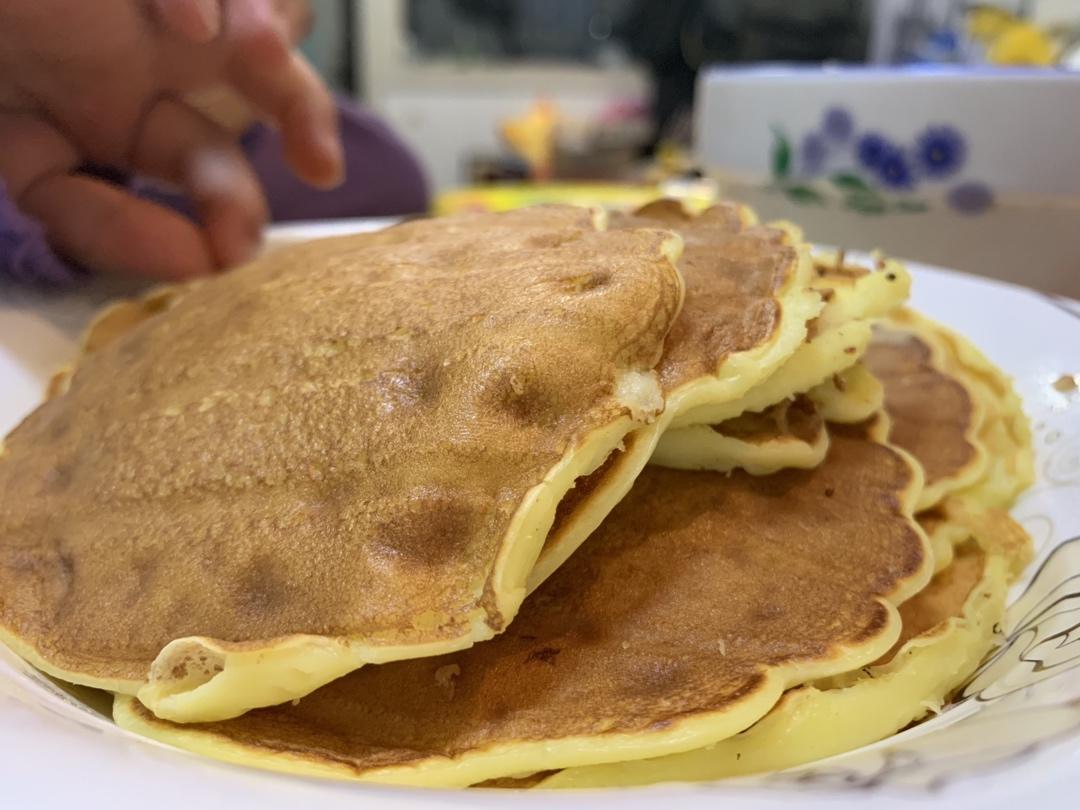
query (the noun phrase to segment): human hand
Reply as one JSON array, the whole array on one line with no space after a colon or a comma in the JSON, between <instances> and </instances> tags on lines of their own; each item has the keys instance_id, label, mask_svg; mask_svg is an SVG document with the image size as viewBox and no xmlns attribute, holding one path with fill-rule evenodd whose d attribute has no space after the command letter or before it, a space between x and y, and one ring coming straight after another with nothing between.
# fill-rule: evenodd
<instances>
[{"instance_id":1,"label":"human hand","mask_svg":"<svg viewBox=\"0 0 1080 810\"><path fill-rule=\"evenodd\" d=\"M211 87L229 86L281 128L289 164L305 180L325 187L339 182L343 164L332 99L309 65L290 48L283 20L273 0L96 0L92 3L72 3L65 0L4 0L0 13L0 176L16 205L43 223L55 248L95 270L134 273L170 280L192 277L245 260L257 246L267 207L256 178L230 132L185 101L188 95ZM111 185L74 172L84 162L103 164L163 179L181 186L196 203L202 226Z\"/></svg>"}]
</instances>

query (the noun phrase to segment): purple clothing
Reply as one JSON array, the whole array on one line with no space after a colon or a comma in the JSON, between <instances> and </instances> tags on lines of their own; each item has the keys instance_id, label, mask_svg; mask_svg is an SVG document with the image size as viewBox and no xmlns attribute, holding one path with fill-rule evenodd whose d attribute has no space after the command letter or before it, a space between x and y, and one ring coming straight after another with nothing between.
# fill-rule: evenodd
<instances>
[{"instance_id":1,"label":"purple clothing","mask_svg":"<svg viewBox=\"0 0 1080 810\"><path fill-rule=\"evenodd\" d=\"M272 222L333 218L403 215L427 211L428 190L420 165L396 136L378 118L345 100L338 103L346 166L346 181L336 189L325 191L312 188L296 178L285 165L280 134L265 125L256 124L241 136L241 145L248 156L262 184L270 206ZM77 265L58 256L47 243L42 225L16 209L0 179L0 279L51 286L66 284L86 274ZM142 177L129 178L94 168L89 172L111 182L128 185L136 195L157 202L196 218L189 199Z\"/></svg>"},{"instance_id":2,"label":"purple clothing","mask_svg":"<svg viewBox=\"0 0 1080 810\"><path fill-rule=\"evenodd\" d=\"M82 274L81 270L61 260L52 250L47 243L43 226L17 209L7 193L5 184L0 179L0 279L7 279L20 283L50 286L67 284Z\"/></svg>"}]
</instances>

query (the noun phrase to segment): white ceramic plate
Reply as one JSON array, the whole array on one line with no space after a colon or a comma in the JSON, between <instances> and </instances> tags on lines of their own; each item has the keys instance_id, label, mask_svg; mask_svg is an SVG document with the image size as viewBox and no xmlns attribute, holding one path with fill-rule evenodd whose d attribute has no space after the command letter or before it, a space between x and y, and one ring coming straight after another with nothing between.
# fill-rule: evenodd
<instances>
[{"instance_id":1,"label":"white ceramic plate","mask_svg":"<svg viewBox=\"0 0 1080 810\"><path fill-rule=\"evenodd\" d=\"M1080 374L1080 304L914 264L914 306L964 333L1015 378L1035 430L1038 479L1013 512L1034 536L1039 555L1026 581L1017 587L1000 654L989 662L962 701L933 720L869 748L789 772L723 784L655 787L641 790L584 794L506 794L490 791L452 792L406 790L292 778L214 763L128 735L72 698L0 648L0 807L194 808L259 806L263 810L299 807L397 809L472 807L558 807L651 808L675 801L680 807L713 808L723 805L777 810L852 806L980 808L1014 806L1018 800L1039 808L1075 807L1080 789L1080 392L1060 393L1052 384L1064 374ZM0 433L5 433L38 403L47 375L72 356L77 337L94 309L121 289L97 285L73 294L42 296L0 287ZM374 223L340 223L278 230L278 241L378 226Z\"/></svg>"}]
</instances>

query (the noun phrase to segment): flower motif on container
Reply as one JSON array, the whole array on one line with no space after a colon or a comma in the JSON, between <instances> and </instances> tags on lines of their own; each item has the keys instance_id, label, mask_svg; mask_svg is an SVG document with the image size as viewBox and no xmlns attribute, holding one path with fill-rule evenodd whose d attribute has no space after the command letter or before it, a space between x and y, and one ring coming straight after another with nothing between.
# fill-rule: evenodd
<instances>
[{"instance_id":1,"label":"flower motif on container","mask_svg":"<svg viewBox=\"0 0 1080 810\"><path fill-rule=\"evenodd\" d=\"M986 184L974 178L962 176L969 153L967 139L957 128L946 123L930 122L910 142L873 129L860 130L851 112L840 106L831 106L824 111L818 125L796 138L797 154L793 154L792 141L780 128L774 127L772 162L773 187L798 204L822 206L832 204L866 215L893 213L913 214L928 211L932 198L956 212L965 215L981 215L994 206L994 193ZM948 183L939 193L919 195L925 188Z\"/></svg>"}]
</instances>

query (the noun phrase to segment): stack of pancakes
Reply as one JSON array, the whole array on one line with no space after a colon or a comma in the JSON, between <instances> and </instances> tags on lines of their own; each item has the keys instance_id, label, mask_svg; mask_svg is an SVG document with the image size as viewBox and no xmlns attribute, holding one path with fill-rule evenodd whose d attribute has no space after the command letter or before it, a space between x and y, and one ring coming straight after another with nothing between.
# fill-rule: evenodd
<instances>
[{"instance_id":1,"label":"stack of pancakes","mask_svg":"<svg viewBox=\"0 0 1080 810\"><path fill-rule=\"evenodd\" d=\"M1033 477L1028 427L1009 381L963 338L903 307L911 282L901 264L883 259L864 269L835 254L813 254L792 224L759 225L749 208L725 202L696 215L662 200L628 215L557 206L409 222L385 231L288 247L227 275L112 306L91 325L76 363L53 379L46 401L6 438L0 456L0 641L58 680L114 692L114 718L120 727L216 758L294 773L424 786L577 787L718 778L792 766L878 740L941 708L992 647L1008 585L1029 561L1029 540L1004 511Z\"/></svg>"}]
</instances>

